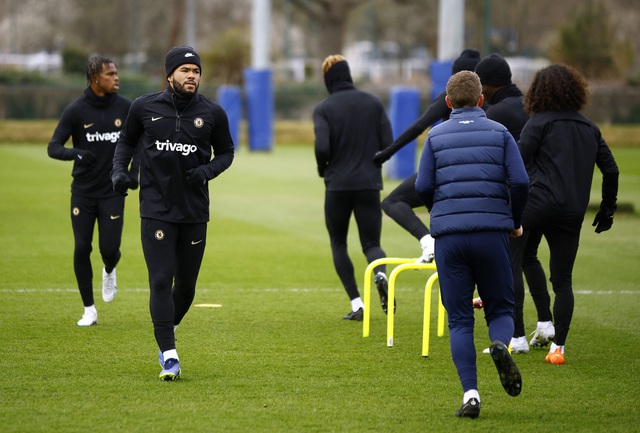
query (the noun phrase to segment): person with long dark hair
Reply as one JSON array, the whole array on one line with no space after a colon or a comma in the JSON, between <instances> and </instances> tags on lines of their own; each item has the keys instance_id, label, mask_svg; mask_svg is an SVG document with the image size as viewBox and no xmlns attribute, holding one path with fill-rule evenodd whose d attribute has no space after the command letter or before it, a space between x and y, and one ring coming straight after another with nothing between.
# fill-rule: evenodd
<instances>
[{"instance_id":1,"label":"person with long dark hair","mask_svg":"<svg viewBox=\"0 0 640 433\"><path fill-rule=\"evenodd\" d=\"M524 238L523 264L536 273L535 278L528 279L529 287L538 315L538 326L531 341L533 347L544 345L545 329L553 325L555 318L555 333L545 362L558 365L565 363L565 345L574 309L572 275L579 244L580 232L588 205L595 165L602 172L602 199L593 223L597 234L611 229L617 200L619 170L613 156L598 127L579 112L588 101L588 82L577 70L567 65L555 64L538 71L525 97L525 108L531 116L520 136L519 147L529 175L531 185L530 194L523 218ZM552 315L544 271L537 258L537 250L542 237L546 238L550 253L550 279L555 296Z\"/></svg>"}]
</instances>

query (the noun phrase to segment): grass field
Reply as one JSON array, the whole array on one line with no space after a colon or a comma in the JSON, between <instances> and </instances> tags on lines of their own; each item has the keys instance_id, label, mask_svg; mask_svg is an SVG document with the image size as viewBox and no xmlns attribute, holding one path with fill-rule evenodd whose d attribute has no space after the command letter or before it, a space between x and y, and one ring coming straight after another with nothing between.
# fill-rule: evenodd
<instances>
[{"instance_id":1,"label":"grass field","mask_svg":"<svg viewBox=\"0 0 640 433\"><path fill-rule=\"evenodd\" d=\"M207 248L194 305L176 333L184 378L174 383L161 383L149 313L147 276L140 245L137 191L128 196L121 263L118 267L118 296L112 304L104 304L96 287L99 326L78 328L82 307L72 268L72 234L68 215L71 164L48 159L44 144L6 144L0 145L0 354L0 432L320 432L638 432L636 397L640 359L640 289L638 285L640 254L640 148L614 148L622 172L619 201L633 204L635 212L616 215L613 230L596 236L590 224L594 214L587 214L574 276L576 307L564 367L544 364L545 349L515 357L524 379L522 396L511 398L502 389L490 357L478 353L479 385L483 406L479 420L461 420L454 416L463 396L448 348L448 334L438 339L432 326L430 357L420 357L423 291L428 273L404 272L398 282L394 348L385 347L385 317L377 304L372 311L371 338L362 338L362 324L342 321L350 306L333 268L323 216L323 184L316 174L312 147L306 146L278 146L270 153L239 152L233 166L210 186L213 208ZM418 243L386 216L383 225L383 247L389 256L418 256ZM366 265L353 229L349 245L360 282ZM476 348L479 353L489 343L482 312L477 312ZM534 331L536 319L533 304L528 295L524 305L527 332ZM94 241L94 282L98 288L101 265ZM386 181L384 195L399 182ZM592 197L597 201L599 185L596 181Z\"/></svg>"}]
</instances>

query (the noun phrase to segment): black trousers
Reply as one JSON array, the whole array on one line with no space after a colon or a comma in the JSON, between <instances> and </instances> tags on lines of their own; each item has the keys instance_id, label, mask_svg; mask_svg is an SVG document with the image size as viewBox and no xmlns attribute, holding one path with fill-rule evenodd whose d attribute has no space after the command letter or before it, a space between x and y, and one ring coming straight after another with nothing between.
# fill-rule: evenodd
<instances>
[{"instance_id":1,"label":"black trousers","mask_svg":"<svg viewBox=\"0 0 640 433\"><path fill-rule=\"evenodd\" d=\"M187 224L180 224L145 218L141 219L141 235L143 251L148 270L150 290L150 297L149 306L154 329L154 334L159 347L163 351L175 349L174 325L178 325L189 310L195 295L196 284L206 245L207 223Z\"/></svg>"},{"instance_id":2,"label":"black trousers","mask_svg":"<svg viewBox=\"0 0 640 433\"><path fill-rule=\"evenodd\" d=\"M380 192L376 190L362 190L360 191L326 191L324 208L326 225L330 237L334 266L339 277L351 301L360 296L355 277L353 264L349 256L347 241L350 219L353 213L357 226L362 250L369 263L377 259L387 257L380 245L380 241L382 225L382 213L380 203ZM374 270L385 272L386 266L379 266Z\"/></svg>"},{"instance_id":3,"label":"black trousers","mask_svg":"<svg viewBox=\"0 0 640 433\"><path fill-rule=\"evenodd\" d=\"M417 173L405 180L392 191L382 202L382 210L397 223L417 239L419 240L423 237L429 234L429 230L419 217L414 213L413 209L421 207L425 207L415 191L415 185Z\"/></svg>"},{"instance_id":4,"label":"black trousers","mask_svg":"<svg viewBox=\"0 0 640 433\"><path fill-rule=\"evenodd\" d=\"M74 236L74 269L80 293L85 308L94 304L93 287L93 271L90 257L92 250L92 243L95 225L97 220L99 233L99 249L105 268L109 271L115 268L121 257L120 249L124 218L124 197L119 196L103 199L83 197L72 195L71 200L71 219Z\"/></svg>"},{"instance_id":5,"label":"black trousers","mask_svg":"<svg viewBox=\"0 0 640 433\"><path fill-rule=\"evenodd\" d=\"M522 262L530 292L537 310L538 321L551 321L552 317L550 308L551 301L547 287L545 273L537 257L538 248L543 236L548 243L550 255L549 267L550 279L555 297L553 305L553 314L555 329L555 335L554 342L559 345L564 345L568 334L574 309L574 297L572 285L572 275L579 244L580 232L584 215L564 215L552 209L538 209L528 205L525 211L523 223L525 243L520 245Z\"/></svg>"}]
</instances>

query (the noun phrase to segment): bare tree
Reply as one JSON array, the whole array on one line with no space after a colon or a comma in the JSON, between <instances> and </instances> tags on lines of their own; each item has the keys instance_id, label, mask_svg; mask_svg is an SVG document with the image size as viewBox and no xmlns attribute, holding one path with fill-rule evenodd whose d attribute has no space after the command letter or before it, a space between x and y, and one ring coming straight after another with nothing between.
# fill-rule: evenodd
<instances>
[{"instance_id":1,"label":"bare tree","mask_svg":"<svg viewBox=\"0 0 640 433\"><path fill-rule=\"evenodd\" d=\"M351 11L369 0L344 0L340 1L328 0L317 0L313 1L303 0L291 0L296 7L314 20L317 26L317 39L316 56L320 57L341 52L343 48L345 39L346 27L349 17Z\"/></svg>"}]
</instances>

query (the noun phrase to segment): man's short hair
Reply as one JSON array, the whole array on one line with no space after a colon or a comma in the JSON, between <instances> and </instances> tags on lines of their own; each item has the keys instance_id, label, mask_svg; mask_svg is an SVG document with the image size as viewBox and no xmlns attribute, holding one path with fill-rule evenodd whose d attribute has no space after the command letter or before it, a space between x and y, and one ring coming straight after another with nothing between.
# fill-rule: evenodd
<instances>
[{"instance_id":1,"label":"man's short hair","mask_svg":"<svg viewBox=\"0 0 640 433\"><path fill-rule=\"evenodd\" d=\"M333 54L335 55L330 55L325 58L322 65L323 75L326 74L329 69L335 64L342 61L346 61L346 58L344 56L337 54Z\"/></svg>"},{"instance_id":2,"label":"man's short hair","mask_svg":"<svg viewBox=\"0 0 640 433\"><path fill-rule=\"evenodd\" d=\"M479 78L477 74L471 71L462 71L453 75L448 81L446 87L446 93L453 108L472 107L478 106L477 105L479 98L482 93L482 86Z\"/></svg>"}]
</instances>

